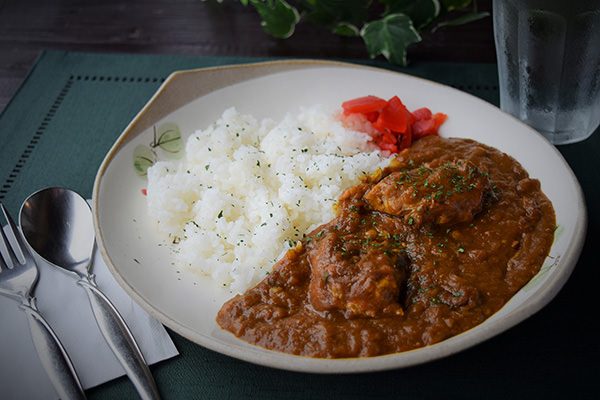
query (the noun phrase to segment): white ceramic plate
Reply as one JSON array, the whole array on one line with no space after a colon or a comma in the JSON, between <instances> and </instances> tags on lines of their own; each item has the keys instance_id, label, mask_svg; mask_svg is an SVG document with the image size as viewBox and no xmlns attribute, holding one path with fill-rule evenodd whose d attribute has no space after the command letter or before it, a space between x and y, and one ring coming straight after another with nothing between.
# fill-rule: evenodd
<instances>
[{"instance_id":1,"label":"white ceramic plate","mask_svg":"<svg viewBox=\"0 0 600 400\"><path fill-rule=\"evenodd\" d=\"M122 134L106 157L98 173L94 186L93 205L98 245L109 268L123 288L143 307L168 327L200 345L227 355L258 364L289 370L324 373L375 371L408 366L433 360L465 349L508 329L537 311L550 301L567 280L580 254L586 227L586 212L581 189L574 175L560 153L539 134L486 102L449 87L398 73L346 64L309 61L287 61L177 72L170 77ZM240 112L262 117L280 118L287 112L312 104L337 105L344 100L372 93L385 98L398 94L410 110L424 106L450 115L441 130L441 135L472 138L509 154L519 161L531 175L541 181L543 190L553 203L559 227L550 254L539 274L499 311L479 326L438 344L402 353L376 357L330 360L309 358L270 351L245 343L217 326L215 316L220 307L231 295L229 291L218 287L208 279L176 268L172 264L169 250L163 245L146 213L145 197L139 192L146 186L145 180L136 175L132 166L132 150L139 144L148 144L152 139L152 126L167 122L176 122L185 136L214 122L227 107L235 106Z\"/></svg>"}]
</instances>

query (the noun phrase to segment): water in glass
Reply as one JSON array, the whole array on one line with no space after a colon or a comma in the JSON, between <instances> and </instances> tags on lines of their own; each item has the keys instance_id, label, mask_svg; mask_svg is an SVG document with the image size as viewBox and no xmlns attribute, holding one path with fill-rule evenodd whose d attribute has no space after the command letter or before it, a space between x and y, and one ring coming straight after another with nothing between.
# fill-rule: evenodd
<instances>
[{"instance_id":1,"label":"water in glass","mask_svg":"<svg viewBox=\"0 0 600 400\"><path fill-rule=\"evenodd\" d=\"M590 136L600 123L600 0L494 0L493 9L495 38L498 60L501 108L533 127L555 144L565 144L583 140Z\"/></svg>"}]
</instances>

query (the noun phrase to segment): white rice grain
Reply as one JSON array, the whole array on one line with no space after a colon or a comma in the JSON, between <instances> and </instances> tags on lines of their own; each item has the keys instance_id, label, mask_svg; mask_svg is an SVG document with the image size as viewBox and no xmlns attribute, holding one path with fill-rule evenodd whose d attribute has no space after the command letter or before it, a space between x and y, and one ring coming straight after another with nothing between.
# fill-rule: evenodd
<instances>
[{"instance_id":1,"label":"white rice grain","mask_svg":"<svg viewBox=\"0 0 600 400\"><path fill-rule=\"evenodd\" d=\"M307 232L334 218L333 205L343 190L359 182L360 178L387 164L386 157L370 143L370 135L345 128L335 114L316 106L302 110L296 115L287 115L279 124L269 120L257 121L253 116L240 114L233 108L226 110L220 119L206 129L195 132L187 139L184 157L179 161L160 161L148 170L148 207L151 218L155 220L159 230L170 243L174 241L173 252L177 264L210 276L223 286L229 286L233 292L242 292L262 279L281 255Z\"/></svg>"}]
</instances>

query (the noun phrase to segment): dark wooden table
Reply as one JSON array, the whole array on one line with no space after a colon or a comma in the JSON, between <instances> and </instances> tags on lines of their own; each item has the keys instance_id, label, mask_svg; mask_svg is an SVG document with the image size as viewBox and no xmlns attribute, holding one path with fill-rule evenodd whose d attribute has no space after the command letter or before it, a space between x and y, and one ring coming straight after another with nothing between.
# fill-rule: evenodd
<instances>
[{"instance_id":1,"label":"dark wooden table","mask_svg":"<svg viewBox=\"0 0 600 400\"><path fill-rule=\"evenodd\" d=\"M242 6L239 1L227 0L219 5L215 1L183 0L0 0L0 111L4 108L21 83L38 54L45 49L58 49L78 51L170 54L307 57L314 58L368 58L361 38L342 38L333 35L323 28L301 24L289 40L277 40L263 33L258 17L252 8ZM423 42L410 48L409 59L413 61L493 62L495 58L491 17L470 24L425 34ZM491 0L481 0L479 9L486 10L491 9Z\"/></svg>"}]
</instances>

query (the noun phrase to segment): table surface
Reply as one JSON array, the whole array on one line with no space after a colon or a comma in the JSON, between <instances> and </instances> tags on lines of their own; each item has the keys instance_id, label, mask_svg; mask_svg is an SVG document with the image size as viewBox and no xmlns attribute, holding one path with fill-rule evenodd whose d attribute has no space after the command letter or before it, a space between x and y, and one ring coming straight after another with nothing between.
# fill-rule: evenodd
<instances>
[{"instance_id":1,"label":"table surface","mask_svg":"<svg viewBox=\"0 0 600 400\"><path fill-rule=\"evenodd\" d=\"M595 366L600 353L598 324L593 323L597 314L597 283L599 279L595 251L600 225L600 209L593 206L600 203L600 171L595 167L600 149L600 133L583 142L558 148L568 162L581 183L588 206L588 233L582 255L569 281L547 306L515 327L476 346L449 357L409 368L369 374L345 375L312 375L272 369L243 362L203 348L172 332L171 336L181 355L151 368L164 398L214 398L225 399L252 398L287 399L358 399L401 398L405 399L470 398L503 399L510 398L599 398L600 369ZM70 187L87 197L91 196L93 178L104 156L118 135L157 89L163 79L173 70L256 61L256 58L118 55L55 51L45 52L0 118L0 199L12 213L16 213L21 202L31 192L45 186ZM455 87L497 104L497 78L494 64L422 63L401 70ZM135 398L133 387L126 378L120 378L88 391L89 399Z\"/></svg>"},{"instance_id":2,"label":"table surface","mask_svg":"<svg viewBox=\"0 0 600 400\"><path fill-rule=\"evenodd\" d=\"M77 51L204 55L209 56L277 56L323 58L368 58L361 38L343 38L331 34L323 28L302 23L289 40L274 39L263 32L254 9L240 5L239 1L228 0L219 5L216 1L182 0L0 0L0 112L4 108L22 82L41 49L56 49ZM495 55L491 17L467 25L425 33L422 42L409 48L409 61L495 62ZM491 0L479 0L479 10L491 10Z\"/></svg>"},{"instance_id":3,"label":"table surface","mask_svg":"<svg viewBox=\"0 0 600 400\"><path fill-rule=\"evenodd\" d=\"M600 201L600 177L596 157L600 144L600 133L593 137L584 143L559 148L571 165L585 191L589 215L588 236L580 262L568 283L550 305L517 327L458 356L400 371L344 376L310 376L266 369L248 364L240 369L237 360L207 352L177 336L176 340L183 357L153 369L163 391L168 382L178 382L180 387L171 386L167 397L184 397L190 393L200 396L209 388L218 394L220 385L236 385L238 393L261 393L270 397L301 397L295 390L301 390L309 397L334 398L376 398L394 388L398 389L398 398L431 398L436 393L446 393L448 398L458 398L457 393L463 398L562 398L568 392L576 398L597 398L600 369L594 366L599 353L597 324L592 322L597 314L596 297L598 276L593 248L599 233L600 215L594 206ZM253 11L232 0L221 5L197 0L103 0L0 0L0 113L13 96L42 50L55 49L74 51L215 56L272 56L367 59L366 51L361 40L336 37L317 27L302 25L290 40L276 40L263 33ZM468 25L425 35L423 42L410 48L409 59L413 61L495 62L491 19L487 18ZM125 379L93 389L89 394L91 398L108 398L131 388ZM491 9L491 0L480 1L480 10ZM256 381L265 380L261 391L255 391ZM222 371L236 371L239 376L223 376ZM524 335L523 332L548 332L540 335ZM223 397L232 396L233 392L222 389ZM313 383L309 387L300 387L309 379ZM274 392L283 388L291 392Z\"/></svg>"}]
</instances>

